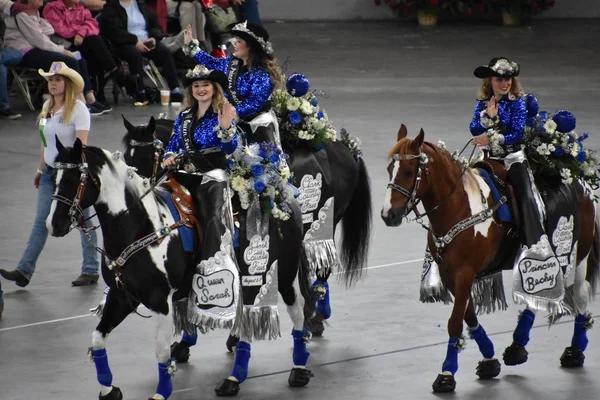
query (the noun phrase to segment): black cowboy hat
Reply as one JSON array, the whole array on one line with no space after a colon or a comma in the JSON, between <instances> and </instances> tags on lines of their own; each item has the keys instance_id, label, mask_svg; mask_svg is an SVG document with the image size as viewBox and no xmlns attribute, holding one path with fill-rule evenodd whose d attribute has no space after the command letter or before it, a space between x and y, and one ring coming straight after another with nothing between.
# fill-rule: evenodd
<instances>
[{"instance_id":1,"label":"black cowboy hat","mask_svg":"<svg viewBox=\"0 0 600 400\"><path fill-rule=\"evenodd\" d=\"M519 63L512 62L505 57L496 57L491 59L488 65L481 66L477 67L474 71L474 75L478 78L484 79L490 77L512 78L518 76L520 71Z\"/></svg>"},{"instance_id":2,"label":"black cowboy hat","mask_svg":"<svg viewBox=\"0 0 600 400\"><path fill-rule=\"evenodd\" d=\"M269 35L265 28L260 25L245 21L244 22L232 24L228 26L228 29L231 34L240 38L250 45L249 46L265 55L267 58L272 59L274 58L272 45L269 41Z\"/></svg>"},{"instance_id":3,"label":"black cowboy hat","mask_svg":"<svg viewBox=\"0 0 600 400\"><path fill-rule=\"evenodd\" d=\"M193 70L188 70L184 79L184 84L186 87L192 85L194 81L203 80L211 81L219 84L225 93L227 93L228 84L227 77L222 71L218 70L209 70L203 65L197 64Z\"/></svg>"}]
</instances>

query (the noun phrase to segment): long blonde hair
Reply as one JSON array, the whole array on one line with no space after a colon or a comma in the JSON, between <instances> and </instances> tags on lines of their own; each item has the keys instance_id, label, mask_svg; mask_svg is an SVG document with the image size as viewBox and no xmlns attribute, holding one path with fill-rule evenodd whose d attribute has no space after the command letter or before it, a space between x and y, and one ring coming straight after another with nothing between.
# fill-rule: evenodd
<instances>
[{"instance_id":1,"label":"long blonde hair","mask_svg":"<svg viewBox=\"0 0 600 400\"><path fill-rule=\"evenodd\" d=\"M477 100L486 100L490 99L493 94L492 83L492 79L493 78L489 77L484 79L480 88L477 96ZM511 80L511 87L510 94L511 94L518 98L524 96L524 93L518 80L515 76Z\"/></svg>"},{"instance_id":2,"label":"long blonde hair","mask_svg":"<svg viewBox=\"0 0 600 400\"><path fill-rule=\"evenodd\" d=\"M218 84L214 82L210 81L213 87L212 109L216 113L222 110L225 103L225 96L222 87ZM193 97L192 88L193 90L193 83L186 89L184 103L184 108L190 108L194 106L198 101Z\"/></svg>"},{"instance_id":3,"label":"long blonde hair","mask_svg":"<svg viewBox=\"0 0 600 400\"><path fill-rule=\"evenodd\" d=\"M65 85L64 96L64 101L62 117L62 124L70 124L73 116L76 100L76 95L74 92L72 83L70 79L62 75L61 76ZM45 118L51 109L54 114L58 110L54 110L55 104L55 99L53 95L50 95L50 99L46 103L38 117L38 122L43 118Z\"/></svg>"}]
</instances>

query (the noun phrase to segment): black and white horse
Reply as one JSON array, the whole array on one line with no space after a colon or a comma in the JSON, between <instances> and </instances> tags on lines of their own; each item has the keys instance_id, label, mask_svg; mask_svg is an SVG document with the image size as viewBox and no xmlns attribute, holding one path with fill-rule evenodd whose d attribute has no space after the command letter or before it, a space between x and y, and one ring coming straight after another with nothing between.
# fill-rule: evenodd
<instances>
[{"instance_id":1,"label":"black and white horse","mask_svg":"<svg viewBox=\"0 0 600 400\"><path fill-rule=\"evenodd\" d=\"M55 194L47 221L47 229L55 237L65 236L81 219L83 209L94 206L103 235L106 262L102 267L102 275L109 289L100 322L93 333L91 351L96 367L101 400L122 399L121 390L113 385L105 347L107 336L141 303L151 311L156 322L156 353L159 369L159 381L154 399L167 399L172 391L171 376L176 366L169 353L174 329L183 329L173 324L180 319L174 316L173 297L179 295L178 290L189 291L190 284L185 277L195 266L189 252L185 252L178 228L179 221L175 220L161 194L122 160L118 152L113 154L98 147L84 147L78 139L72 148L65 148L57 141L58 154L55 165L57 170ZM280 225L284 239L278 245L283 249L278 258L278 290L287 306L295 330L302 331L304 327L304 303L311 298L309 274L299 262L302 243L301 222L298 215ZM307 384L310 373L295 361L290 378L290 386L299 386ZM220 394L229 395L236 394L242 381L225 380L226 387ZM309 357L304 344L294 340L294 355L297 351ZM248 363L241 365L236 361L235 369L243 368L247 376ZM242 329L241 336L246 336Z\"/></svg>"},{"instance_id":2,"label":"black and white horse","mask_svg":"<svg viewBox=\"0 0 600 400\"><path fill-rule=\"evenodd\" d=\"M319 206L322 206L329 197L333 197L333 235L337 226L341 221L343 226L340 253L343 270L341 277L348 285L359 278L367 263L372 223L372 206L370 182L364 160L355 158L343 142L338 140L325 146L322 150L317 152L309 148L284 149L290 156L288 163L296 179L295 185L301 186L300 178L308 177L310 182L320 181ZM151 178L158 170L158 162L170 138L174 121L166 119L155 120L152 116L147 125L134 126L123 116L124 124L127 131L122 141L126 149L124 157L127 164L136 167L140 175ZM317 286L322 287L317 303L318 314L307 325L314 335L320 336L324 329L323 320L328 319L331 314L328 280L331 270L322 275L313 284L313 290ZM311 224L304 223L304 236L311 228ZM230 337L227 346L231 350L232 342Z\"/></svg>"}]
</instances>

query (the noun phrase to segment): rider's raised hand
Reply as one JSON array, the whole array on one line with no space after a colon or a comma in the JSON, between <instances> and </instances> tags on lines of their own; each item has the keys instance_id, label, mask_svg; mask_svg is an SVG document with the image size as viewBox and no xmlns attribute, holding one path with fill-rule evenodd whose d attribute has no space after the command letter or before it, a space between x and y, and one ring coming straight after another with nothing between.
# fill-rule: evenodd
<instances>
[{"instance_id":1,"label":"rider's raised hand","mask_svg":"<svg viewBox=\"0 0 600 400\"><path fill-rule=\"evenodd\" d=\"M235 118L236 112L235 108L227 101L223 106L223 107L219 112L218 116L219 126L224 129L228 129L232 126L232 122Z\"/></svg>"},{"instance_id":2,"label":"rider's raised hand","mask_svg":"<svg viewBox=\"0 0 600 400\"><path fill-rule=\"evenodd\" d=\"M185 28L184 37L184 43L186 44L193 40L193 36L192 29L191 25L189 25Z\"/></svg>"}]
</instances>

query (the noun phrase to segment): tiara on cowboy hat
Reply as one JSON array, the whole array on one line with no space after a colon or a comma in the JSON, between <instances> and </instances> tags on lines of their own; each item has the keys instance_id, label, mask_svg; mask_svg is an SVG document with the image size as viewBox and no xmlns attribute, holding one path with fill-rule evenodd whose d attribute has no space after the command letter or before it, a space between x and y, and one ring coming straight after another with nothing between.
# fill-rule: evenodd
<instances>
[{"instance_id":1,"label":"tiara on cowboy hat","mask_svg":"<svg viewBox=\"0 0 600 400\"><path fill-rule=\"evenodd\" d=\"M227 77L222 71L218 70L210 70L203 65L198 64L193 69L189 70L186 74L184 82L185 86L190 86L194 81L203 80L211 81L219 84L226 93L228 85Z\"/></svg>"},{"instance_id":2,"label":"tiara on cowboy hat","mask_svg":"<svg viewBox=\"0 0 600 400\"><path fill-rule=\"evenodd\" d=\"M519 75L520 69L519 64L511 61L504 57L496 57L491 60L487 66L486 65L477 67L474 72L474 75L478 78L485 79L483 78L493 77L510 78L515 77Z\"/></svg>"},{"instance_id":3,"label":"tiara on cowboy hat","mask_svg":"<svg viewBox=\"0 0 600 400\"><path fill-rule=\"evenodd\" d=\"M229 26L231 34L242 39L266 55L268 59L273 59L274 55L272 44L268 41L269 35L267 31L261 26L257 24L244 21L244 22L233 24Z\"/></svg>"},{"instance_id":4,"label":"tiara on cowboy hat","mask_svg":"<svg viewBox=\"0 0 600 400\"><path fill-rule=\"evenodd\" d=\"M69 79L72 83L74 92L77 93L82 92L84 88L84 82L82 76L76 71L67 66L64 62L53 62L50 67L49 71L47 73L42 69L38 69L38 73L47 80L49 77L59 75L63 76Z\"/></svg>"}]
</instances>

